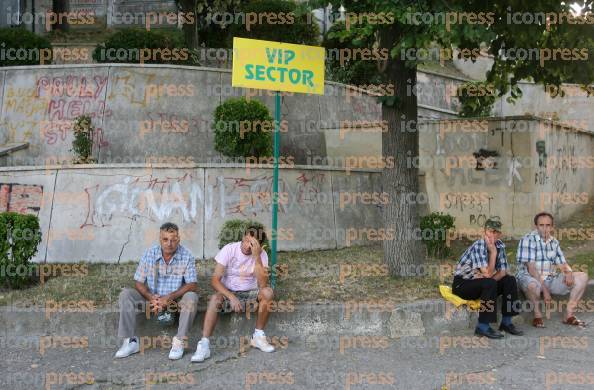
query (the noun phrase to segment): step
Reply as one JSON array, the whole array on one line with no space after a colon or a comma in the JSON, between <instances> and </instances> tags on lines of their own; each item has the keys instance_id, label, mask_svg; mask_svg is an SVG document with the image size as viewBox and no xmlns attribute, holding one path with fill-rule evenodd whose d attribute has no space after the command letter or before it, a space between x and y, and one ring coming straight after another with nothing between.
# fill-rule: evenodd
<instances>
[{"instance_id":1,"label":"step","mask_svg":"<svg viewBox=\"0 0 594 390\"><path fill-rule=\"evenodd\" d=\"M22 142L18 143L11 143L1 144L0 147L0 157L3 157L8 155L19 150L27 149L29 147L29 143L27 142Z\"/></svg>"}]
</instances>

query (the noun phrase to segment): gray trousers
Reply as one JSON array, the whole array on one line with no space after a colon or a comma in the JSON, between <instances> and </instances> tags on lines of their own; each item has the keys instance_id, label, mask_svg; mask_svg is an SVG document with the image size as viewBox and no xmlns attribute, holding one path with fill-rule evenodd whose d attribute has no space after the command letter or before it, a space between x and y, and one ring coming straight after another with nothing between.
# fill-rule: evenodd
<instances>
[{"instance_id":1,"label":"gray trousers","mask_svg":"<svg viewBox=\"0 0 594 390\"><path fill-rule=\"evenodd\" d=\"M144 312L138 309L140 305L144 310L148 303L145 299L136 289L130 288L124 288L119 295L120 316L118 330L118 337L125 338L129 338L135 336L137 313ZM186 336L193 323L197 311L198 295L194 292L186 292L178 303L180 312L177 337L182 338Z\"/></svg>"}]
</instances>

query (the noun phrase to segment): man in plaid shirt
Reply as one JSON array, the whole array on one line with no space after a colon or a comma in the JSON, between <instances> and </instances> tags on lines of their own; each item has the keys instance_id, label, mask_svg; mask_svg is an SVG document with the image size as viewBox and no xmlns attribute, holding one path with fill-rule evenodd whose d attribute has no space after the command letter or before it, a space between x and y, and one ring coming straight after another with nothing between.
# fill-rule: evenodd
<instances>
[{"instance_id":1,"label":"man in plaid shirt","mask_svg":"<svg viewBox=\"0 0 594 390\"><path fill-rule=\"evenodd\" d=\"M535 230L524 236L519 242L517 256L518 267L516 276L520 287L524 292L532 304L534 312L533 326L540 328L544 327L540 305L541 292L548 307L551 300L551 294L560 295L569 295L569 301L567 305L567 311L563 322L569 325L585 326L584 322L575 317L574 312L585 291L589 276L584 272L573 272L562 252L558 241L551 234L554 227L554 220L552 214L545 212L541 212L534 217Z\"/></svg>"},{"instance_id":2,"label":"man in plaid shirt","mask_svg":"<svg viewBox=\"0 0 594 390\"><path fill-rule=\"evenodd\" d=\"M180 244L178 226L172 223L165 223L160 227L159 244L148 249L141 259L134 276L135 284L135 289L127 288L123 289L119 297L120 313L118 336L124 338L123 346L116 353L115 358L123 358L139 351L139 341L135 335L137 307L149 305L150 311L159 317L170 317L172 311L179 312L179 322L177 335L172 339L172 347L168 358L174 360L183 357L184 343L188 331L191 327L197 310L198 296L195 291L197 286L195 259L191 252Z\"/></svg>"},{"instance_id":3,"label":"man in plaid shirt","mask_svg":"<svg viewBox=\"0 0 594 390\"><path fill-rule=\"evenodd\" d=\"M520 335L524 333L517 329L512 322L512 316L518 315L517 306L517 287L515 278L507 273L508 267L504 243L500 240L502 223L498 217L491 217L486 222L484 228L484 237L476 241L463 253L455 270L452 292L462 298L472 300L480 298L481 304L478 323L474 333L478 336L483 336L494 339L504 338L503 334L491 328L489 324L497 321L497 296L502 294L502 319L499 330L515 335Z\"/></svg>"}]
</instances>

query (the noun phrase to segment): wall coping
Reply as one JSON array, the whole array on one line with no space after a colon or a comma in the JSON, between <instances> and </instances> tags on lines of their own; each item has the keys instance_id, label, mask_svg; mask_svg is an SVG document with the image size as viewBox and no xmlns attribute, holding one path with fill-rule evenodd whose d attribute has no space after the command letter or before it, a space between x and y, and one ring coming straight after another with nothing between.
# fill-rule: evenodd
<instances>
[{"instance_id":1,"label":"wall coping","mask_svg":"<svg viewBox=\"0 0 594 390\"><path fill-rule=\"evenodd\" d=\"M91 64L67 64L45 65L34 65L12 66L4 67L0 68L1 71L13 70L36 69L76 68L90 68L113 67L129 67L166 68L208 71L224 73L231 73L232 69L197 66L167 64L133 64L111 63ZM440 73L432 70L417 69L418 72L466 82L476 80L469 78L464 78L452 75ZM379 94L366 90L356 86L332 81L325 81L325 84L339 86L359 90L370 96L379 96ZM534 85L538 84L525 80L520 80L517 84ZM564 83L561 85L572 86L580 86L583 84L571 83Z\"/></svg>"},{"instance_id":2,"label":"wall coping","mask_svg":"<svg viewBox=\"0 0 594 390\"><path fill-rule=\"evenodd\" d=\"M107 68L111 67L118 68L138 68L161 69L173 69L225 73L232 73L232 69L199 66L195 66L168 64L139 64L117 63L94 63L90 64L71 64L39 65L10 66L0 68L0 71L31 70L48 69L58 69L62 68L66 69L89 68ZM379 93L369 91L360 87L352 85L326 80L324 85L331 85L356 90L364 93L370 96L380 96Z\"/></svg>"},{"instance_id":3,"label":"wall coping","mask_svg":"<svg viewBox=\"0 0 594 390\"><path fill-rule=\"evenodd\" d=\"M566 124L562 121L557 121L530 114L526 114L524 115L503 116L485 117L452 118L448 119L431 119L418 121L424 123L456 122L457 122L482 120L480 121L500 121L523 120L529 120L543 122L556 126L568 129L579 133L583 133L594 136L594 132Z\"/></svg>"},{"instance_id":4,"label":"wall coping","mask_svg":"<svg viewBox=\"0 0 594 390\"><path fill-rule=\"evenodd\" d=\"M34 70L38 69L83 68L121 67L148 68L180 69L189 70L207 71L223 73L231 73L232 69L199 66L195 66L168 64L138 64L116 63L94 63L90 64L77 64L33 65L11 66L0 68L0 70ZM359 87L355 85L346 84L329 80L325 80L325 84L330 85L357 90L362 92L370 96L382 96L378 93L374 92ZM471 81L471 79L466 79L433 71L417 69L419 72L461 81Z\"/></svg>"},{"instance_id":5,"label":"wall coping","mask_svg":"<svg viewBox=\"0 0 594 390\"><path fill-rule=\"evenodd\" d=\"M124 169L133 168L156 169L192 169L201 168L205 169L212 168L245 168L245 165L236 163L224 164L210 164L206 163L184 164L172 164L164 163L150 164L124 163L122 164L80 164L37 166L12 166L0 167L0 173L6 172L19 171L59 170L94 169ZM344 168L337 167L314 165L316 166L300 165L295 165L292 167L279 167L280 169L289 170L318 170L340 172L346 172ZM353 168L349 172L372 173L381 173L383 169L373 169ZM272 166L264 167L253 167L249 169L272 169ZM425 172L420 170L418 176L425 176Z\"/></svg>"},{"instance_id":6,"label":"wall coping","mask_svg":"<svg viewBox=\"0 0 594 390\"><path fill-rule=\"evenodd\" d=\"M68 170L91 169L116 169L120 168L127 169L133 168L154 169L173 169L226 168L238 168L245 169L247 165L238 163L196 163L186 164L156 163L147 164L137 163L127 163L113 164L79 164L20 166L12 166L0 167L0 172L23 171L54 170ZM284 170L317 170L341 172L347 172L344 168L340 167L317 165L303 165L283 166L279 164L279 169ZM351 172L374 173L381 173L383 169L363 168L355 168L348 170ZM250 167L251 170L260 169L273 169L272 164L258 164Z\"/></svg>"}]
</instances>

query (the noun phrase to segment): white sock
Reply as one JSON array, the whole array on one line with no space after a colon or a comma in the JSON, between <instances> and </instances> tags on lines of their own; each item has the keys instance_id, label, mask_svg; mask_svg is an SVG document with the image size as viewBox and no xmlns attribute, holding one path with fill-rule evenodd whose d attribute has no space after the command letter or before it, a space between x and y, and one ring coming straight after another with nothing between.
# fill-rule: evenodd
<instances>
[{"instance_id":1,"label":"white sock","mask_svg":"<svg viewBox=\"0 0 594 390\"><path fill-rule=\"evenodd\" d=\"M208 347L209 347L209 339L206 337L201 337L203 338L199 341L201 342Z\"/></svg>"},{"instance_id":2,"label":"white sock","mask_svg":"<svg viewBox=\"0 0 594 390\"><path fill-rule=\"evenodd\" d=\"M263 330L259 329L256 328L254 332L253 337L265 336L265 334Z\"/></svg>"}]
</instances>

